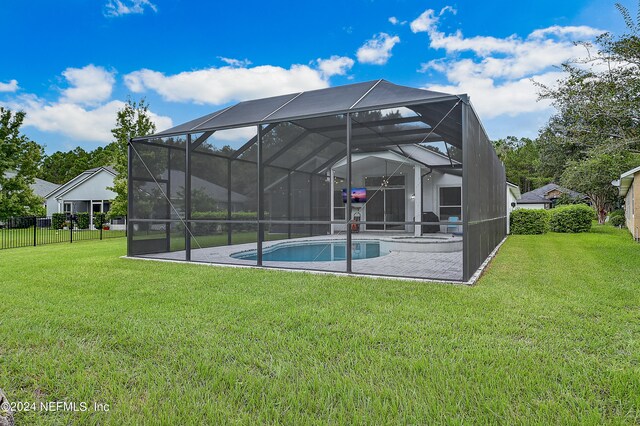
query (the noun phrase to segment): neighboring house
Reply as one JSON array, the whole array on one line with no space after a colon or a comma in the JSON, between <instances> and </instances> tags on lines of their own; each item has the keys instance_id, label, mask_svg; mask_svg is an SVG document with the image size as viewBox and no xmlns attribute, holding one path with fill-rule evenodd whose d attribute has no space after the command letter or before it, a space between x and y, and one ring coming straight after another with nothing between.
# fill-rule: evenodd
<instances>
[{"instance_id":1,"label":"neighboring house","mask_svg":"<svg viewBox=\"0 0 640 426\"><path fill-rule=\"evenodd\" d=\"M69 181L46 194L46 207L48 217L54 213L66 213L73 214L83 212L90 213L91 221L93 221L93 214L100 213L105 213L109 211L112 200L116 197L116 193L107 188L114 186L113 184L116 174L115 170L109 166L104 166L87 170Z\"/></svg>"},{"instance_id":2,"label":"neighboring house","mask_svg":"<svg viewBox=\"0 0 640 426\"><path fill-rule=\"evenodd\" d=\"M43 205L47 206L46 205L45 200L47 195L59 187L59 185L54 183L49 182L41 179L36 178L34 182L30 186L34 193L36 195L43 198ZM11 178L17 174L13 171L5 172L5 178Z\"/></svg>"},{"instance_id":3,"label":"neighboring house","mask_svg":"<svg viewBox=\"0 0 640 426\"><path fill-rule=\"evenodd\" d=\"M572 198L588 201L588 197L583 194L560 186L554 183L550 183L534 190L522 194L521 198L517 202L517 206L520 208L533 209L548 209L554 206L557 199L566 194Z\"/></svg>"},{"instance_id":4,"label":"neighboring house","mask_svg":"<svg viewBox=\"0 0 640 426\"><path fill-rule=\"evenodd\" d=\"M511 233L510 232L510 215L512 211L516 208L517 204L517 200L521 198L521 194L519 186L507 181L506 183L507 187L507 234Z\"/></svg>"},{"instance_id":5,"label":"neighboring house","mask_svg":"<svg viewBox=\"0 0 640 426\"><path fill-rule=\"evenodd\" d=\"M640 241L640 166L639 166L622 174L619 181L614 182L614 185L619 186L619 195L625 199L625 212L626 226L632 234L635 240Z\"/></svg>"}]
</instances>

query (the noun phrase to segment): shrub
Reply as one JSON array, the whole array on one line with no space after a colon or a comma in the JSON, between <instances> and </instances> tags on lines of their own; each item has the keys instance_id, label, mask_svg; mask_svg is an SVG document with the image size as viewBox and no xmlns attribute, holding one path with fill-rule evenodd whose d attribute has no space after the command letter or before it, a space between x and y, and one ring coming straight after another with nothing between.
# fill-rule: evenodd
<instances>
[{"instance_id":1,"label":"shrub","mask_svg":"<svg viewBox=\"0 0 640 426\"><path fill-rule=\"evenodd\" d=\"M530 235L535 234L542 234L548 231L549 223L549 213L547 210L537 209L524 209L520 208L511 212L510 219L510 230L512 234Z\"/></svg>"},{"instance_id":2,"label":"shrub","mask_svg":"<svg viewBox=\"0 0 640 426\"><path fill-rule=\"evenodd\" d=\"M106 222L106 218L105 214L101 213L94 214L93 221L95 229L101 229Z\"/></svg>"},{"instance_id":3,"label":"shrub","mask_svg":"<svg viewBox=\"0 0 640 426\"><path fill-rule=\"evenodd\" d=\"M89 213L84 212L82 213L77 213L76 217L77 227L80 229L88 229L90 226L90 218Z\"/></svg>"},{"instance_id":4,"label":"shrub","mask_svg":"<svg viewBox=\"0 0 640 426\"><path fill-rule=\"evenodd\" d=\"M621 210L615 210L609 214L609 223L613 226L620 227L624 227L626 224L625 214L624 210L619 209Z\"/></svg>"},{"instance_id":5,"label":"shrub","mask_svg":"<svg viewBox=\"0 0 640 426\"><path fill-rule=\"evenodd\" d=\"M591 229L592 221L596 219L595 212L591 207L581 204L576 204L557 207L551 211L550 224L551 230L555 232L566 233L572 233L587 232Z\"/></svg>"},{"instance_id":6,"label":"shrub","mask_svg":"<svg viewBox=\"0 0 640 426\"><path fill-rule=\"evenodd\" d=\"M53 213L52 216L52 227L57 230L61 229L65 226L64 224L66 220L67 215L64 213Z\"/></svg>"},{"instance_id":7,"label":"shrub","mask_svg":"<svg viewBox=\"0 0 640 426\"><path fill-rule=\"evenodd\" d=\"M192 223L192 233L195 235L208 235L219 234L226 231L226 226L231 226L234 232L247 231L253 231L257 230L256 219L257 221L257 212L238 211L238 212L231 212L231 220L246 221L246 223L237 223L226 225L218 223ZM196 212L192 213L191 218L196 220L200 219L219 220L227 220L228 211L209 211L207 212ZM269 216L265 213L265 219Z\"/></svg>"}]
</instances>

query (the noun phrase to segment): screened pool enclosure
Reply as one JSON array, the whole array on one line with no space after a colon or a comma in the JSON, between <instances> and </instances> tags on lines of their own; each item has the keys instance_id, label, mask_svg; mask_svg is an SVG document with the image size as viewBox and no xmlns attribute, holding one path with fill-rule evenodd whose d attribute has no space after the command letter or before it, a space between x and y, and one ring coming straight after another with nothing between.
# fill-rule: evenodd
<instances>
[{"instance_id":1,"label":"screened pool enclosure","mask_svg":"<svg viewBox=\"0 0 640 426\"><path fill-rule=\"evenodd\" d=\"M506 235L506 186L504 169L467 97L401 86L380 80L243 102L156 134L132 139L129 148L129 213L128 256L224 264L244 265L459 281L468 281Z\"/></svg>"}]
</instances>

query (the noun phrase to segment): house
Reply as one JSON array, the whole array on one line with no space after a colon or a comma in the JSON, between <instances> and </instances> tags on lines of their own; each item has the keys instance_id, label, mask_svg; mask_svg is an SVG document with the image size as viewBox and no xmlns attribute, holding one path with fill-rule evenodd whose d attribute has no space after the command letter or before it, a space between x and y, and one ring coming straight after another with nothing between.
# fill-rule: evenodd
<instances>
[{"instance_id":1,"label":"house","mask_svg":"<svg viewBox=\"0 0 640 426\"><path fill-rule=\"evenodd\" d=\"M619 181L614 182L619 188L619 195L624 198L625 214L625 219L627 228L632 234L634 239L640 241L640 166L621 174Z\"/></svg>"},{"instance_id":2,"label":"house","mask_svg":"<svg viewBox=\"0 0 640 426\"><path fill-rule=\"evenodd\" d=\"M588 200L587 196L583 194L560 186L554 183L550 183L541 187L522 194L521 198L517 200L517 205L519 208L532 209L548 209L553 207L558 199L563 195L567 195L573 199Z\"/></svg>"},{"instance_id":3,"label":"house","mask_svg":"<svg viewBox=\"0 0 640 426\"><path fill-rule=\"evenodd\" d=\"M245 101L157 133L132 139L129 147L128 256L225 264L310 270L468 282L477 277L490 256L507 235L507 190L505 171L467 95L457 95L397 85L383 79ZM212 183L204 188L197 179Z\"/></svg>"},{"instance_id":4,"label":"house","mask_svg":"<svg viewBox=\"0 0 640 426\"><path fill-rule=\"evenodd\" d=\"M47 216L57 213L67 213L72 214L84 212L90 213L91 221L93 221L93 215L99 213L106 213L110 210L111 201L116 197L116 193L108 188L113 186L114 179L116 175L115 170L109 166L104 166L87 170L64 184L50 191L45 195Z\"/></svg>"},{"instance_id":5,"label":"house","mask_svg":"<svg viewBox=\"0 0 640 426\"><path fill-rule=\"evenodd\" d=\"M512 211L516 208L517 204L517 200L521 198L521 194L519 186L507 181L506 183L507 187L507 234L511 233L510 232L510 222L509 218Z\"/></svg>"}]
</instances>

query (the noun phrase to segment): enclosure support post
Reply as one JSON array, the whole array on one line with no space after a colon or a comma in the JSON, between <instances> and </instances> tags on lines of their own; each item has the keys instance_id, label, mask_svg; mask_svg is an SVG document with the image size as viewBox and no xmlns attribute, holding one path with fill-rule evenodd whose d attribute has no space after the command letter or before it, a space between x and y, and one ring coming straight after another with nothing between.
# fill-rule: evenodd
<instances>
[{"instance_id":1,"label":"enclosure support post","mask_svg":"<svg viewBox=\"0 0 640 426\"><path fill-rule=\"evenodd\" d=\"M420 222L422 219L422 195L423 191L422 186L422 173L421 166L417 165L414 168L414 222ZM422 235L422 227L419 223L414 226L414 236L418 237Z\"/></svg>"},{"instance_id":2,"label":"enclosure support post","mask_svg":"<svg viewBox=\"0 0 640 426\"><path fill-rule=\"evenodd\" d=\"M172 159L172 150L171 146L168 146L167 165L167 180L166 193L170 199L171 196L172 180L172 173L171 169ZM171 252L171 222L167 221L165 224L165 248L166 252ZM172 211L171 208L170 203L166 202L166 207L165 214L167 219L170 219ZM185 150L186 153L186 147Z\"/></svg>"},{"instance_id":3,"label":"enclosure support post","mask_svg":"<svg viewBox=\"0 0 640 426\"><path fill-rule=\"evenodd\" d=\"M469 137L469 130L468 105L464 100L461 104L462 140L462 167L463 171L462 182L462 211L463 233L463 281L468 281L472 274L469 256L470 256L471 240L469 225L469 195L468 191L469 169L471 165L470 150L468 146L470 142Z\"/></svg>"},{"instance_id":4,"label":"enclosure support post","mask_svg":"<svg viewBox=\"0 0 640 426\"><path fill-rule=\"evenodd\" d=\"M34 248L37 244L37 218L35 215L33 219L34 227L33 238L33 242Z\"/></svg>"},{"instance_id":5,"label":"enclosure support post","mask_svg":"<svg viewBox=\"0 0 640 426\"><path fill-rule=\"evenodd\" d=\"M351 247L352 243L351 216L352 205L351 200L352 175L351 156L351 114L347 112L346 119L346 171L347 199L345 216L347 229L346 236L346 271L350 274L352 271L352 252Z\"/></svg>"},{"instance_id":6,"label":"enclosure support post","mask_svg":"<svg viewBox=\"0 0 640 426\"><path fill-rule=\"evenodd\" d=\"M232 182L231 181L231 171L232 159L229 159L227 165L227 220L231 221L232 213L232 195L231 186ZM227 222L227 245L232 245L232 225Z\"/></svg>"},{"instance_id":7,"label":"enclosure support post","mask_svg":"<svg viewBox=\"0 0 640 426\"><path fill-rule=\"evenodd\" d=\"M264 216L264 179L263 156L262 125L257 125L257 152L258 180L257 204L258 212L257 216L258 220L257 257L257 265L262 267L263 255L262 249L264 238L264 222L263 224Z\"/></svg>"},{"instance_id":8,"label":"enclosure support post","mask_svg":"<svg viewBox=\"0 0 640 426\"><path fill-rule=\"evenodd\" d=\"M130 139L127 148L128 153L127 172L127 180L128 178L127 186L128 190L127 197L127 218L132 217L131 213L132 209L133 190L133 186L132 179L133 181L132 170L132 142ZM130 232L129 228L131 225L129 220L127 220L126 223L127 230L126 234L127 240L127 256L131 256L132 236L132 232Z\"/></svg>"},{"instance_id":9,"label":"enclosure support post","mask_svg":"<svg viewBox=\"0 0 640 426\"><path fill-rule=\"evenodd\" d=\"M184 187L185 215L185 256L186 261L191 261L191 234L190 230L191 226L190 224L191 216L191 147L191 135L187 134L185 154L185 178Z\"/></svg>"},{"instance_id":10,"label":"enclosure support post","mask_svg":"<svg viewBox=\"0 0 640 426\"><path fill-rule=\"evenodd\" d=\"M313 177L310 173L309 176L309 215L308 217L312 220L314 220L313 211ZM310 224L309 227L310 236L313 236L313 224Z\"/></svg>"},{"instance_id":11,"label":"enclosure support post","mask_svg":"<svg viewBox=\"0 0 640 426\"><path fill-rule=\"evenodd\" d=\"M288 172L287 183L287 221L291 221L292 212L291 197L292 197L291 190L292 187L291 182L291 175L292 177L291 171ZM292 227L291 223L287 224L288 235L288 239L291 239Z\"/></svg>"}]
</instances>

